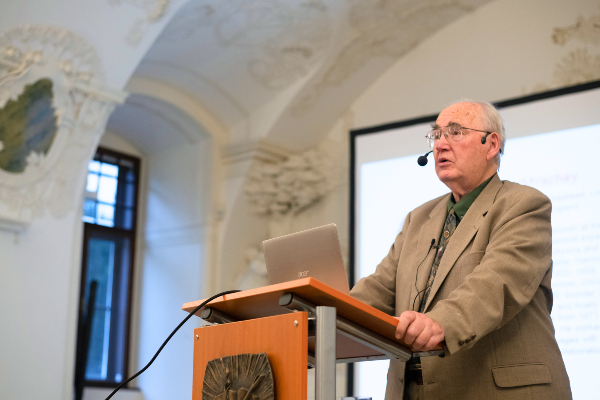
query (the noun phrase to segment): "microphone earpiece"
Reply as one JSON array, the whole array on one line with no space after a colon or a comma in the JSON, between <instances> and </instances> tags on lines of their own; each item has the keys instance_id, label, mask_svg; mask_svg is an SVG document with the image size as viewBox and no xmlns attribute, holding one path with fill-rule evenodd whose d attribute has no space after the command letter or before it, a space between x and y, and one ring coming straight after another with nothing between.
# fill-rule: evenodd
<instances>
[{"instance_id":1,"label":"microphone earpiece","mask_svg":"<svg viewBox=\"0 0 600 400\"><path fill-rule=\"evenodd\" d=\"M428 155L433 151L430 151L426 153L426 154L419 157L418 158L418 165L423 166L425 166L428 162Z\"/></svg>"},{"instance_id":2,"label":"microphone earpiece","mask_svg":"<svg viewBox=\"0 0 600 400\"><path fill-rule=\"evenodd\" d=\"M493 132L486 132L486 135L485 136L481 138L481 143L484 144L487 142L487 136L491 134Z\"/></svg>"}]
</instances>

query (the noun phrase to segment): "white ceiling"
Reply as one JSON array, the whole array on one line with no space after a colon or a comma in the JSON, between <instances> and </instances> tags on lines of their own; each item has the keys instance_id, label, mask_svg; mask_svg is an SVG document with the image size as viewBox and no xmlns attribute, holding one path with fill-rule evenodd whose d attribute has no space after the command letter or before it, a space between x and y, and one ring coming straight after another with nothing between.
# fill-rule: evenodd
<instances>
[{"instance_id":1,"label":"white ceiling","mask_svg":"<svg viewBox=\"0 0 600 400\"><path fill-rule=\"evenodd\" d=\"M28 24L52 26L73 33L94 49L100 61L103 79L108 86L120 90L135 78L167 85L210 115L214 125L228 129L227 139L230 144L263 140L295 152L313 146L325 135L334 123L375 80L402 57L434 33L491 0L134 0L54 0L50 2L22 0L4 3L0 17L0 29L6 33L12 28ZM130 102L115 112L110 124L116 130L146 131L159 124L146 124L142 121L137 128L131 121L138 120L140 108ZM135 113L136 117L127 119L127 112ZM116 122L122 122L124 126L117 130Z\"/></svg>"},{"instance_id":2,"label":"white ceiling","mask_svg":"<svg viewBox=\"0 0 600 400\"><path fill-rule=\"evenodd\" d=\"M401 57L435 32L490 0L307 0L192 0L183 5L167 25L141 61L134 75L163 81L192 96L233 132L232 142L265 139L291 150L299 150L314 145L340 116L369 85Z\"/></svg>"},{"instance_id":3,"label":"white ceiling","mask_svg":"<svg viewBox=\"0 0 600 400\"><path fill-rule=\"evenodd\" d=\"M144 153L151 154L174 147L183 146L193 144L209 136L207 132L187 115L179 109L168 103L152 97L136 94L132 94L122 106L116 108L110 118L106 129L120 136L135 146Z\"/></svg>"}]
</instances>

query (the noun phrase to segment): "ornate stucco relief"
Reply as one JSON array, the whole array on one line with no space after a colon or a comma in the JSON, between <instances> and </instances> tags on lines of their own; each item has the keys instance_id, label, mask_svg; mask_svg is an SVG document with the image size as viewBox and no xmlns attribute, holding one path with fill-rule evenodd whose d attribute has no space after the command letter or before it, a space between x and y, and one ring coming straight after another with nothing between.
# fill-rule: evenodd
<instances>
[{"instance_id":1,"label":"ornate stucco relief","mask_svg":"<svg viewBox=\"0 0 600 400\"><path fill-rule=\"evenodd\" d=\"M551 87L555 88L580 84L596 80L600 80L600 55L593 55L585 48L578 48L562 58L556 65L554 70Z\"/></svg>"},{"instance_id":2,"label":"ornate stucco relief","mask_svg":"<svg viewBox=\"0 0 600 400\"><path fill-rule=\"evenodd\" d=\"M274 163L259 161L251 168L245 188L245 192L254 212L258 214L276 218L281 216L298 214L323 198L339 181L339 167L329 152L321 148L315 148L302 153L293 155L282 161Z\"/></svg>"},{"instance_id":3,"label":"ornate stucco relief","mask_svg":"<svg viewBox=\"0 0 600 400\"><path fill-rule=\"evenodd\" d=\"M490 0L465 1L451 0L430 0L415 2L391 0L352 0L350 8L349 23L354 32L354 36L342 49L337 57L321 75L291 107L292 115L300 117L312 109L327 88L341 85L361 68L373 57L399 58L412 49L421 41L447 24L473 10L478 6Z\"/></svg>"},{"instance_id":4,"label":"ornate stucco relief","mask_svg":"<svg viewBox=\"0 0 600 400\"><path fill-rule=\"evenodd\" d=\"M555 44L563 46L574 38L585 44L597 45L600 44L600 14L596 14L587 19L580 15L577 20L577 22L573 25L565 27L559 27L555 28L552 35L552 39Z\"/></svg>"},{"instance_id":5,"label":"ornate stucco relief","mask_svg":"<svg viewBox=\"0 0 600 400\"><path fill-rule=\"evenodd\" d=\"M99 60L94 49L74 34L64 29L47 26L25 26L12 29L0 35L0 108L4 109L9 101L16 101L27 87L41 80L49 80L52 84L52 107L54 111L56 132L47 152L41 153L33 151L27 155L25 168L19 172L10 172L0 168L0 221L13 228L21 229L47 209L56 217L62 217L73 208L78 179L84 175L86 163L92 156L109 116L116 104L123 103L125 94L104 87ZM7 133L5 129L0 131L0 135Z\"/></svg>"},{"instance_id":6,"label":"ornate stucco relief","mask_svg":"<svg viewBox=\"0 0 600 400\"><path fill-rule=\"evenodd\" d=\"M143 11L144 16L136 20L130 30L125 39L127 43L133 47L137 46L143 38L149 26L159 21L164 17L171 2L171 0L108 0L110 5L120 5L124 3L131 5Z\"/></svg>"},{"instance_id":7,"label":"ornate stucco relief","mask_svg":"<svg viewBox=\"0 0 600 400\"><path fill-rule=\"evenodd\" d=\"M247 63L247 70L251 77L268 89L283 89L308 74L318 61L322 59L331 39L330 18L327 7L319 0L308 0L295 2L285 0L203 0L193 1L180 12L167 27L159 40L172 42L189 39L202 29L209 27L220 45L226 47L258 50Z\"/></svg>"},{"instance_id":8,"label":"ornate stucco relief","mask_svg":"<svg viewBox=\"0 0 600 400\"><path fill-rule=\"evenodd\" d=\"M534 86L530 89L524 88L522 94L526 94L544 91L600 80L600 53L598 48L600 44L600 12L587 18L580 15L575 24L564 27L558 27L554 28L551 38L552 42L558 46L564 47L568 44L577 44L579 47L569 51L556 62L552 76L548 83L541 83Z\"/></svg>"}]
</instances>

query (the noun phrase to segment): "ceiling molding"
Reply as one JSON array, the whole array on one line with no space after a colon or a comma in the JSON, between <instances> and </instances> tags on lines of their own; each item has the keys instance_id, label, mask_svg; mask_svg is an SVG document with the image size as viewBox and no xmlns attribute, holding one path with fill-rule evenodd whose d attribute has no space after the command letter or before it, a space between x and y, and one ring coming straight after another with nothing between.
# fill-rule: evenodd
<instances>
[{"instance_id":1,"label":"ceiling molding","mask_svg":"<svg viewBox=\"0 0 600 400\"><path fill-rule=\"evenodd\" d=\"M248 141L246 142L233 144L223 148L221 155L223 162L227 165L234 164L251 160L258 160L268 162L279 162L288 158L293 152L280 146L271 143L263 139L255 141Z\"/></svg>"},{"instance_id":2,"label":"ceiling molding","mask_svg":"<svg viewBox=\"0 0 600 400\"><path fill-rule=\"evenodd\" d=\"M206 87L215 94L239 115L238 118L243 119L249 118L249 112L239 101L220 85L213 80L202 74L198 68L189 68L185 66L176 64L172 61L147 59L142 62L136 72L137 76L153 79L175 86L168 78L173 76L189 78L197 82ZM184 90L189 88L185 87Z\"/></svg>"},{"instance_id":3,"label":"ceiling molding","mask_svg":"<svg viewBox=\"0 0 600 400\"><path fill-rule=\"evenodd\" d=\"M189 144L194 144L203 138L199 131L193 127L187 126L185 119L179 118L162 105L160 100L144 95L136 94L131 96L130 96L124 105L125 107L129 106L134 107L144 112L158 116L163 119L176 128L176 130L182 133ZM169 104L169 106L175 108L173 105Z\"/></svg>"},{"instance_id":4,"label":"ceiling molding","mask_svg":"<svg viewBox=\"0 0 600 400\"><path fill-rule=\"evenodd\" d=\"M209 134L215 139L218 144L222 145L228 142L231 134L229 128L219 120L193 97L181 91L173 86L158 80L144 77L134 76L129 82L127 86L127 90L132 93L141 94L159 99L168 103L180 109L199 124L204 127Z\"/></svg>"},{"instance_id":5,"label":"ceiling molding","mask_svg":"<svg viewBox=\"0 0 600 400\"><path fill-rule=\"evenodd\" d=\"M8 218L0 216L0 231L4 231L16 233L20 233L25 231L28 227L31 221L26 221Z\"/></svg>"}]
</instances>

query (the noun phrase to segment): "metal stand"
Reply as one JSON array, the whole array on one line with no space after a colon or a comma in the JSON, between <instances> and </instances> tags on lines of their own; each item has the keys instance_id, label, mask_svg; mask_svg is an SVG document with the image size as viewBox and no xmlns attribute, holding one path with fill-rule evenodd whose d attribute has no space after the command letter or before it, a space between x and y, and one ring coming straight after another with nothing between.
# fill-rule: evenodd
<instances>
[{"instance_id":1,"label":"metal stand","mask_svg":"<svg viewBox=\"0 0 600 400\"><path fill-rule=\"evenodd\" d=\"M335 307L330 307L318 306L316 309L316 387L315 400L336 400L336 319L337 315Z\"/></svg>"},{"instance_id":2,"label":"metal stand","mask_svg":"<svg viewBox=\"0 0 600 400\"><path fill-rule=\"evenodd\" d=\"M398 359L401 361L407 361L413 355L410 350L387 338L382 336L340 316L337 316L335 327L340 333L375 350L384 354L382 357L370 357L347 359L339 360L338 363L345 363L380 359ZM292 293L286 293L279 299L279 305L294 311L305 311L313 315L318 307L312 303ZM319 328L319 322L317 317L317 332Z\"/></svg>"},{"instance_id":3,"label":"metal stand","mask_svg":"<svg viewBox=\"0 0 600 400\"><path fill-rule=\"evenodd\" d=\"M402 361L408 360L412 354L410 350L378 334L356 324L342 317L338 316L334 307L317 306L310 302L292 293L286 293L279 300L280 305L293 311L305 311L316 316L316 387L315 400L335 400L335 366L336 362L344 363L377 359L398 359ZM336 360L336 332L351 338L384 354L384 356ZM309 356L309 364L312 361Z\"/></svg>"}]
</instances>

